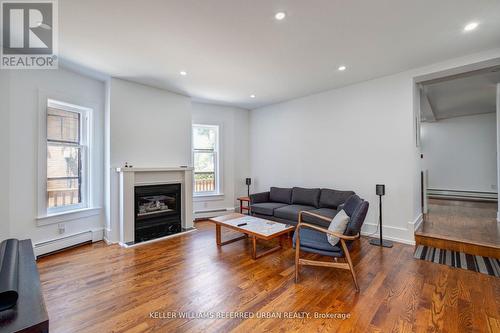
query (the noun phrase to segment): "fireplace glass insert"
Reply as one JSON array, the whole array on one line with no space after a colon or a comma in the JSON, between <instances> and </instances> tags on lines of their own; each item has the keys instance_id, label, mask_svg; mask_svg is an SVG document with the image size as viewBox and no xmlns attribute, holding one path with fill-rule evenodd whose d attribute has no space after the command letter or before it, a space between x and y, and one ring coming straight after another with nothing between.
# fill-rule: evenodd
<instances>
[{"instance_id":1,"label":"fireplace glass insert","mask_svg":"<svg viewBox=\"0 0 500 333\"><path fill-rule=\"evenodd\" d=\"M158 185L135 186L135 243L141 242L173 234L177 233L181 231L181 184L164 184Z\"/></svg>"}]
</instances>

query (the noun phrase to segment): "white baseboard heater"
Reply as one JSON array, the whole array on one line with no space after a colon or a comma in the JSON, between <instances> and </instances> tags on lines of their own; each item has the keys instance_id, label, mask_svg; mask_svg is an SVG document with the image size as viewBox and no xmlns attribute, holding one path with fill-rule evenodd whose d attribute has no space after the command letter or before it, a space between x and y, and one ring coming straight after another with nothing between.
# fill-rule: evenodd
<instances>
[{"instance_id":1,"label":"white baseboard heater","mask_svg":"<svg viewBox=\"0 0 500 333\"><path fill-rule=\"evenodd\" d=\"M202 210L194 211L194 214L195 220L204 219L217 216L226 214L233 213L235 212L235 208L224 208L220 209Z\"/></svg>"},{"instance_id":2,"label":"white baseboard heater","mask_svg":"<svg viewBox=\"0 0 500 333\"><path fill-rule=\"evenodd\" d=\"M34 244L34 252L36 257L58 251L78 245L85 243L89 243L104 239L103 238L103 232L102 228L97 230L90 230L74 234L51 240L40 242Z\"/></svg>"},{"instance_id":3,"label":"white baseboard heater","mask_svg":"<svg viewBox=\"0 0 500 333\"><path fill-rule=\"evenodd\" d=\"M427 194L429 198L440 199L470 200L475 201L481 201L498 202L498 193L492 192L465 191L455 190L428 189Z\"/></svg>"}]
</instances>

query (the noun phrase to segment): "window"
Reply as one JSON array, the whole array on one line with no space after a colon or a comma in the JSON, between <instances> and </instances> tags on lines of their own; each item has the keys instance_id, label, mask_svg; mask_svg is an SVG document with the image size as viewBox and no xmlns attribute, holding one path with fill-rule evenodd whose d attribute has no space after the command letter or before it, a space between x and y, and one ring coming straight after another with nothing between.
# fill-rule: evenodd
<instances>
[{"instance_id":1,"label":"window","mask_svg":"<svg viewBox=\"0 0 500 333\"><path fill-rule=\"evenodd\" d=\"M46 174L46 201L47 213L54 213L88 207L89 171L89 125L90 109L48 99L47 107L46 130L47 149Z\"/></svg>"},{"instance_id":2,"label":"window","mask_svg":"<svg viewBox=\"0 0 500 333\"><path fill-rule=\"evenodd\" d=\"M219 194L220 190L219 159L219 126L213 125L193 125L193 150L194 172L194 191L195 195L202 195Z\"/></svg>"}]
</instances>

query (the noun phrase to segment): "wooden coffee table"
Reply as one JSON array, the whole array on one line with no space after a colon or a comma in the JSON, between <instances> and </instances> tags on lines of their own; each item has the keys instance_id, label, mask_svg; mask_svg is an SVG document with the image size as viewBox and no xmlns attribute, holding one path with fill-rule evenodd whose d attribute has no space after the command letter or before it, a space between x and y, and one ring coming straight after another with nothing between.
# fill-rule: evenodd
<instances>
[{"instance_id":1,"label":"wooden coffee table","mask_svg":"<svg viewBox=\"0 0 500 333\"><path fill-rule=\"evenodd\" d=\"M252 216L235 213L209 219L212 222L216 224L216 242L219 247L230 243L250 237L252 240L252 258L256 259L281 249L283 245L282 237L287 234L293 231L296 227L284 224L259 218ZM275 239L277 237L279 241L277 246L257 254L256 245L257 239L268 240ZM222 241L221 231L221 227L228 228L243 233L243 236L224 241ZM240 225L245 223L245 225Z\"/></svg>"}]
</instances>

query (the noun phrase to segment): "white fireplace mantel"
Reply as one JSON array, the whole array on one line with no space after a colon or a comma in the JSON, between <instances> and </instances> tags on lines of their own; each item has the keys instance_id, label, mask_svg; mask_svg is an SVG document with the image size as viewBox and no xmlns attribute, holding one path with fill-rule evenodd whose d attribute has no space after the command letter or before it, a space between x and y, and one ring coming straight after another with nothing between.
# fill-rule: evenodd
<instances>
[{"instance_id":1,"label":"white fireplace mantel","mask_svg":"<svg viewBox=\"0 0 500 333\"><path fill-rule=\"evenodd\" d=\"M182 212L181 217L182 228L186 230L193 228L193 167L157 167L153 168L139 167L123 167L115 169L119 174L119 210L120 232L120 244L124 246L135 243L134 234L135 217L134 206L134 192L135 186L180 183L181 185L181 198L182 196L181 208Z\"/></svg>"}]
</instances>

